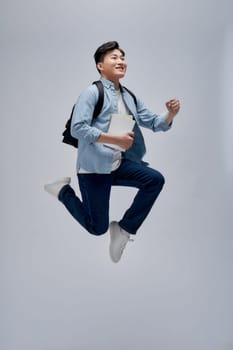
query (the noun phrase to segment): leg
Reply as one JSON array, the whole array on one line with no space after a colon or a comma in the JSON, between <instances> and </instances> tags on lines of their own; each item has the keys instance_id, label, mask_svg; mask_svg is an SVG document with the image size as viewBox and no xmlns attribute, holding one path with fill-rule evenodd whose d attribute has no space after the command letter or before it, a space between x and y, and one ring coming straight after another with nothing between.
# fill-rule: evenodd
<instances>
[{"instance_id":1,"label":"leg","mask_svg":"<svg viewBox=\"0 0 233 350\"><path fill-rule=\"evenodd\" d=\"M124 159L121 165L113 174L113 185L135 187L139 189L136 195L130 208L126 211L122 219L120 220L119 225L130 234L135 234L149 213L154 203L162 189L164 184L164 178L162 174L155 170L146 166L146 165L137 163L126 159Z\"/></svg>"},{"instance_id":2,"label":"leg","mask_svg":"<svg viewBox=\"0 0 233 350\"><path fill-rule=\"evenodd\" d=\"M76 196L74 190L68 185L64 186L60 192L58 198L62 202L73 217L90 233L96 235L100 235L104 233L108 230L109 222L109 200L111 188L111 174L78 174L78 178L80 190L82 197L82 201Z\"/></svg>"}]
</instances>

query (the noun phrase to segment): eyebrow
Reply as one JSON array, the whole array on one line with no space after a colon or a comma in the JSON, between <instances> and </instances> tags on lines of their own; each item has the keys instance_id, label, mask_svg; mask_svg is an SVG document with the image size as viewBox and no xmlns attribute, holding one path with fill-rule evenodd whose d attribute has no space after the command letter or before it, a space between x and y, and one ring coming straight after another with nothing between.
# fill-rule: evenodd
<instances>
[{"instance_id":1,"label":"eyebrow","mask_svg":"<svg viewBox=\"0 0 233 350\"><path fill-rule=\"evenodd\" d=\"M126 57L122 54L118 55L119 54L113 53L109 55L111 56L115 56L118 57L116 56L122 57Z\"/></svg>"}]
</instances>

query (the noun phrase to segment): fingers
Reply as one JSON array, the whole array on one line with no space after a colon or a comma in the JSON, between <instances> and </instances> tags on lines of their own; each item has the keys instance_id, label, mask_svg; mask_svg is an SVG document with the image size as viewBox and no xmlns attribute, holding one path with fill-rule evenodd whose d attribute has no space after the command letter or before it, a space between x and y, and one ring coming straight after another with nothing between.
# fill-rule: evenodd
<instances>
[{"instance_id":1,"label":"fingers","mask_svg":"<svg viewBox=\"0 0 233 350\"><path fill-rule=\"evenodd\" d=\"M126 133L132 138L134 137L134 132L131 131L131 132Z\"/></svg>"},{"instance_id":2,"label":"fingers","mask_svg":"<svg viewBox=\"0 0 233 350\"><path fill-rule=\"evenodd\" d=\"M180 101L176 99L172 99L166 102L166 106L169 108L175 109L180 107Z\"/></svg>"},{"instance_id":3,"label":"fingers","mask_svg":"<svg viewBox=\"0 0 233 350\"><path fill-rule=\"evenodd\" d=\"M130 148L132 146L134 139L134 132L130 131L131 132L126 132L117 136L117 144L121 147L126 150Z\"/></svg>"},{"instance_id":4,"label":"fingers","mask_svg":"<svg viewBox=\"0 0 233 350\"><path fill-rule=\"evenodd\" d=\"M166 102L166 106L169 112L175 115L179 112L180 107L180 103L179 100L175 99L172 99Z\"/></svg>"},{"instance_id":5,"label":"fingers","mask_svg":"<svg viewBox=\"0 0 233 350\"><path fill-rule=\"evenodd\" d=\"M132 146L134 139L134 132L130 131L132 132L127 132L125 142L126 149L128 149Z\"/></svg>"}]
</instances>

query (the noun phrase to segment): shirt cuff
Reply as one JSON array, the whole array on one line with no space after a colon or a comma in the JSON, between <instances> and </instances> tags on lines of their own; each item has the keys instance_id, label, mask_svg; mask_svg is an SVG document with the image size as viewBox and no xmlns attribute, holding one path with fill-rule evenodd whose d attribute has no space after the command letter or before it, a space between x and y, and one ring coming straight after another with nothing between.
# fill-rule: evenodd
<instances>
[{"instance_id":1,"label":"shirt cuff","mask_svg":"<svg viewBox=\"0 0 233 350\"><path fill-rule=\"evenodd\" d=\"M167 112L165 112L160 115L161 117L161 121L160 126L163 131L166 131L170 129L173 123L173 122L172 120L170 124L167 123L166 118Z\"/></svg>"},{"instance_id":2,"label":"shirt cuff","mask_svg":"<svg viewBox=\"0 0 233 350\"><path fill-rule=\"evenodd\" d=\"M91 130L90 134L88 135L86 139L89 142L87 143L92 143L96 142L97 138L98 139L102 132L101 130L96 128L97 127L92 127Z\"/></svg>"}]
</instances>

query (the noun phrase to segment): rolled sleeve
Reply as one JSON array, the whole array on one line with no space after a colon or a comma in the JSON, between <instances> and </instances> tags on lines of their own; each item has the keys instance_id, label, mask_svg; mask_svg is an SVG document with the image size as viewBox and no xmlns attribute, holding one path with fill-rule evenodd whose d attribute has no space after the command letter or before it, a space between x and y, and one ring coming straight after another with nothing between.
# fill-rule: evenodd
<instances>
[{"instance_id":1,"label":"rolled sleeve","mask_svg":"<svg viewBox=\"0 0 233 350\"><path fill-rule=\"evenodd\" d=\"M160 119L159 125L158 125L160 129L160 130L165 131L169 130L172 126L172 122L169 124L167 123L166 118L167 112L165 112L159 115Z\"/></svg>"}]
</instances>

